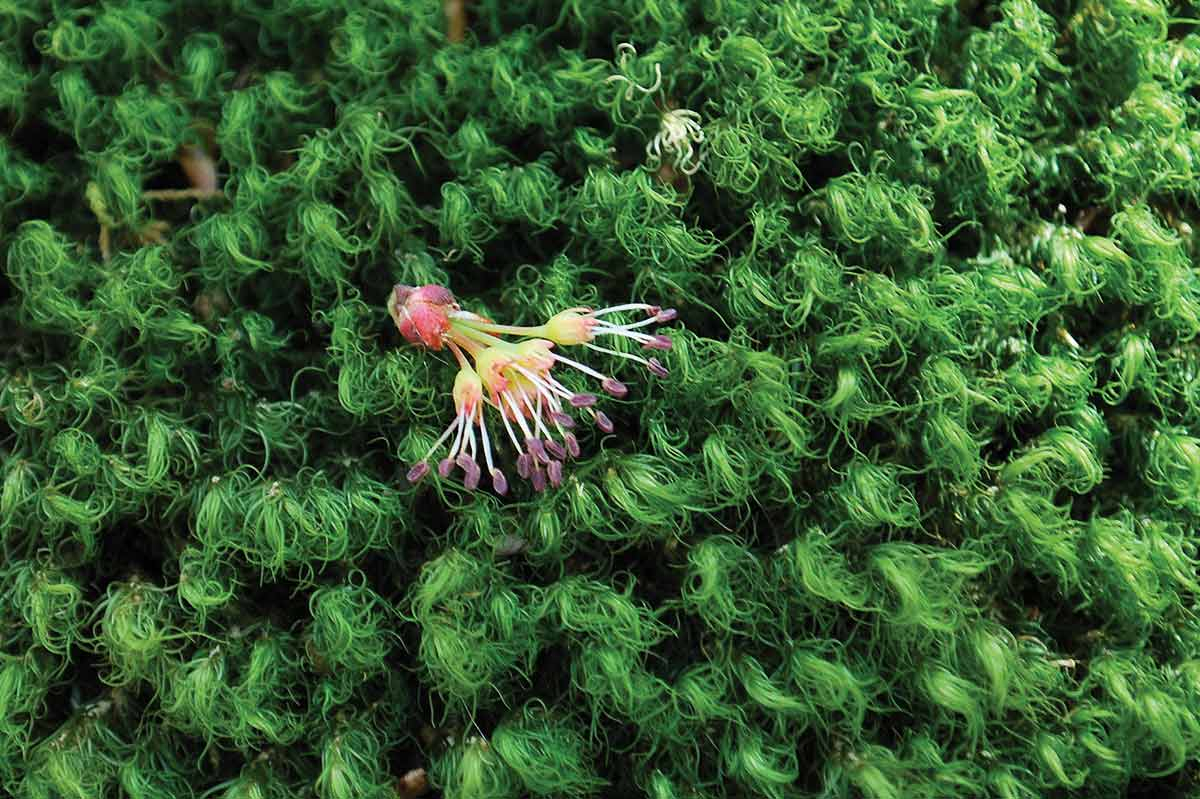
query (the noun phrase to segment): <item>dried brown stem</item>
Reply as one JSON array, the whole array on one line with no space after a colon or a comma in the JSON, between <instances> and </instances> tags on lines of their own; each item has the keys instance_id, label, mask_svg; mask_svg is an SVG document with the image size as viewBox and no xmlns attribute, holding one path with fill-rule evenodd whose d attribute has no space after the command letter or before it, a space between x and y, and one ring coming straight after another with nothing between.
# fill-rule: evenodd
<instances>
[{"instance_id":1,"label":"dried brown stem","mask_svg":"<svg viewBox=\"0 0 1200 799\"><path fill-rule=\"evenodd\" d=\"M466 0L444 0L444 11L447 23L447 38L450 43L461 43L465 37L467 26Z\"/></svg>"},{"instance_id":2,"label":"dried brown stem","mask_svg":"<svg viewBox=\"0 0 1200 799\"><path fill-rule=\"evenodd\" d=\"M173 200L206 199L221 195L221 191L215 188L210 189L200 188L193 188L189 189L168 189L143 191L143 199L158 200Z\"/></svg>"},{"instance_id":3,"label":"dried brown stem","mask_svg":"<svg viewBox=\"0 0 1200 799\"><path fill-rule=\"evenodd\" d=\"M192 187L197 190L207 191L215 194L218 190L218 182L216 166L212 157L203 148L186 145L180 148L177 160L187 177Z\"/></svg>"}]
</instances>

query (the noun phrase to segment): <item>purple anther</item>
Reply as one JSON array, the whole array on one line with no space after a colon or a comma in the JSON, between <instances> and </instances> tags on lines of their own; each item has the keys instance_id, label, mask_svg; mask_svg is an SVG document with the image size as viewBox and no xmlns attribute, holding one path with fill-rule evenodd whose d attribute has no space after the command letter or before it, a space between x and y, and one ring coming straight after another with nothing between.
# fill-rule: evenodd
<instances>
[{"instance_id":1,"label":"purple anther","mask_svg":"<svg viewBox=\"0 0 1200 799\"><path fill-rule=\"evenodd\" d=\"M557 487L562 484L563 472L563 464L559 461L552 461L547 467L546 471L551 485Z\"/></svg>"},{"instance_id":2,"label":"purple anther","mask_svg":"<svg viewBox=\"0 0 1200 799\"><path fill-rule=\"evenodd\" d=\"M581 393L577 393L571 396L569 401L572 406L578 408L589 407L597 403L597 398L594 394Z\"/></svg>"},{"instance_id":3,"label":"purple anther","mask_svg":"<svg viewBox=\"0 0 1200 799\"><path fill-rule=\"evenodd\" d=\"M558 412L551 412L551 420L564 429L572 429L575 425L575 420L570 416L566 414Z\"/></svg>"},{"instance_id":4,"label":"purple anther","mask_svg":"<svg viewBox=\"0 0 1200 799\"><path fill-rule=\"evenodd\" d=\"M540 492L544 491L546 487L546 475L544 471L539 468L535 468L531 475L532 484L535 491Z\"/></svg>"},{"instance_id":5,"label":"purple anther","mask_svg":"<svg viewBox=\"0 0 1200 799\"><path fill-rule=\"evenodd\" d=\"M547 463L551 460L540 440L535 438L527 438L525 442L528 451L531 456L541 463Z\"/></svg>"},{"instance_id":6,"label":"purple anther","mask_svg":"<svg viewBox=\"0 0 1200 799\"><path fill-rule=\"evenodd\" d=\"M552 439L546 439L543 443L546 450L552 458L560 461L566 458L567 453L562 445Z\"/></svg>"},{"instance_id":7,"label":"purple anther","mask_svg":"<svg viewBox=\"0 0 1200 799\"><path fill-rule=\"evenodd\" d=\"M612 396L619 399L625 397L628 392L628 388L624 384L610 377L604 379L601 384L603 389Z\"/></svg>"},{"instance_id":8,"label":"purple anther","mask_svg":"<svg viewBox=\"0 0 1200 799\"><path fill-rule=\"evenodd\" d=\"M678 314L677 310L673 308L659 310L654 316L657 323L666 323L674 320L677 318Z\"/></svg>"},{"instance_id":9,"label":"purple anther","mask_svg":"<svg viewBox=\"0 0 1200 799\"><path fill-rule=\"evenodd\" d=\"M564 436L564 443L568 453L574 458L578 458L582 452L575 436L571 433L566 433Z\"/></svg>"},{"instance_id":10,"label":"purple anther","mask_svg":"<svg viewBox=\"0 0 1200 799\"><path fill-rule=\"evenodd\" d=\"M655 350L672 350L673 342L668 336L660 334L655 334L643 343L643 348Z\"/></svg>"},{"instance_id":11,"label":"purple anther","mask_svg":"<svg viewBox=\"0 0 1200 799\"><path fill-rule=\"evenodd\" d=\"M523 479L528 479L532 470L534 462L532 456L526 453L521 453L516 460L516 467L518 475Z\"/></svg>"},{"instance_id":12,"label":"purple anther","mask_svg":"<svg viewBox=\"0 0 1200 799\"><path fill-rule=\"evenodd\" d=\"M648 370L653 374L661 378L666 378L670 375L668 369L656 358L650 358L647 363Z\"/></svg>"},{"instance_id":13,"label":"purple anther","mask_svg":"<svg viewBox=\"0 0 1200 799\"><path fill-rule=\"evenodd\" d=\"M607 415L601 411L595 413L595 422L598 428L607 433L612 433L614 429L614 425Z\"/></svg>"},{"instance_id":14,"label":"purple anther","mask_svg":"<svg viewBox=\"0 0 1200 799\"><path fill-rule=\"evenodd\" d=\"M476 489L480 481L481 473L481 469L474 459L470 457L467 453L460 453L456 460L457 465L464 471L464 485L467 489L472 491Z\"/></svg>"},{"instance_id":15,"label":"purple anther","mask_svg":"<svg viewBox=\"0 0 1200 799\"><path fill-rule=\"evenodd\" d=\"M506 494L508 489L508 485L506 477L500 469L494 468L491 473L493 488L496 493L502 496Z\"/></svg>"},{"instance_id":16,"label":"purple anther","mask_svg":"<svg viewBox=\"0 0 1200 799\"><path fill-rule=\"evenodd\" d=\"M454 466L454 461L449 457L440 460L438 467L438 473L443 478L449 477L453 470Z\"/></svg>"},{"instance_id":17,"label":"purple anther","mask_svg":"<svg viewBox=\"0 0 1200 799\"><path fill-rule=\"evenodd\" d=\"M430 465L426 462L422 461L412 466L407 474L407 479L409 483L416 483L423 479L430 471Z\"/></svg>"}]
</instances>

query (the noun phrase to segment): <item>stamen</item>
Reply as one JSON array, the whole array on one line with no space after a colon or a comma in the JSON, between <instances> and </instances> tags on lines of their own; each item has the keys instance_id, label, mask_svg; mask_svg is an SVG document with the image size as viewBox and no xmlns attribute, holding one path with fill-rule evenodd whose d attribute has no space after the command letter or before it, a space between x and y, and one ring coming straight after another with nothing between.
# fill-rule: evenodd
<instances>
[{"instance_id":1,"label":"stamen","mask_svg":"<svg viewBox=\"0 0 1200 799\"><path fill-rule=\"evenodd\" d=\"M547 473L552 486L557 487L561 485L563 476L563 466L561 462L556 460L551 462L547 466Z\"/></svg>"},{"instance_id":2,"label":"stamen","mask_svg":"<svg viewBox=\"0 0 1200 799\"><path fill-rule=\"evenodd\" d=\"M650 358L647 365L650 372L661 378L665 378L669 377L669 372L666 367L661 364L662 363L655 358Z\"/></svg>"},{"instance_id":3,"label":"stamen","mask_svg":"<svg viewBox=\"0 0 1200 799\"><path fill-rule=\"evenodd\" d=\"M449 436L458 429L462 422L462 417L460 415L455 417L454 421L450 424L429 450L423 460L427 460L439 449Z\"/></svg>"},{"instance_id":4,"label":"stamen","mask_svg":"<svg viewBox=\"0 0 1200 799\"><path fill-rule=\"evenodd\" d=\"M526 440L526 445L529 453L540 462L547 463L551 460L546 451L541 441L536 438L530 438Z\"/></svg>"},{"instance_id":5,"label":"stamen","mask_svg":"<svg viewBox=\"0 0 1200 799\"><path fill-rule=\"evenodd\" d=\"M625 397L628 393L628 388L623 384L612 378L605 378L602 382L602 388L612 396L619 399Z\"/></svg>"},{"instance_id":6,"label":"stamen","mask_svg":"<svg viewBox=\"0 0 1200 799\"><path fill-rule=\"evenodd\" d=\"M584 346L590 349L637 362L644 365L647 365L647 360L639 355L621 352L590 343L586 343Z\"/></svg>"},{"instance_id":7,"label":"stamen","mask_svg":"<svg viewBox=\"0 0 1200 799\"><path fill-rule=\"evenodd\" d=\"M492 477L493 487L496 493L502 496L506 494L508 489L508 485L507 480L503 473L500 469L494 468L490 472Z\"/></svg>"},{"instance_id":8,"label":"stamen","mask_svg":"<svg viewBox=\"0 0 1200 799\"><path fill-rule=\"evenodd\" d=\"M563 396L569 400L575 393L560 382L548 372L543 375L544 381L553 386L561 396Z\"/></svg>"},{"instance_id":9,"label":"stamen","mask_svg":"<svg viewBox=\"0 0 1200 799\"><path fill-rule=\"evenodd\" d=\"M599 320L594 330L597 334L615 331L628 331L660 323L657 315L652 315L647 318L637 322L623 325L617 325L603 320Z\"/></svg>"},{"instance_id":10,"label":"stamen","mask_svg":"<svg viewBox=\"0 0 1200 799\"><path fill-rule=\"evenodd\" d=\"M551 357L555 360L577 369L582 372L596 379L601 380L607 379L605 375L583 364L555 353L551 353Z\"/></svg>"},{"instance_id":11,"label":"stamen","mask_svg":"<svg viewBox=\"0 0 1200 799\"><path fill-rule=\"evenodd\" d=\"M527 414L522 413L522 416L528 415L531 420L536 420L539 414L539 408L535 406L533 399L529 395L524 386L517 385L515 390L519 391L520 402Z\"/></svg>"},{"instance_id":12,"label":"stamen","mask_svg":"<svg viewBox=\"0 0 1200 799\"><path fill-rule=\"evenodd\" d=\"M553 397L548 403L548 408L546 416L547 420L552 420L557 415L563 415L563 404L557 397Z\"/></svg>"},{"instance_id":13,"label":"stamen","mask_svg":"<svg viewBox=\"0 0 1200 799\"><path fill-rule=\"evenodd\" d=\"M513 368L528 379L539 389L539 393L545 393L548 399L552 399L555 394L569 400L573 393L564 387L547 374L545 381L536 374L522 366L514 364Z\"/></svg>"},{"instance_id":14,"label":"stamen","mask_svg":"<svg viewBox=\"0 0 1200 799\"><path fill-rule=\"evenodd\" d=\"M643 347L647 349L664 350L670 350L673 346L673 341L667 336L659 334L653 336L648 340L643 343Z\"/></svg>"},{"instance_id":15,"label":"stamen","mask_svg":"<svg viewBox=\"0 0 1200 799\"><path fill-rule=\"evenodd\" d=\"M659 307L644 303L629 303L621 305L612 306L592 312L592 317L599 317L613 313L630 310L639 310L648 311L653 310L656 315L659 311Z\"/></svg>"},{"instance_id":16,"label":"stamen","mask_svg":"<svg viewBox=\"0 0 1200 799\"><path fill-rule=\"evenodd\" d=\"M530 411L530 417L533 423L533 427L536 432L548 438L552 435L544 423L543 414L544 409L542 396L539 392L536 408L533 406L532 402L522 386L522 397L526 406Z\"/></svg>"},{"instance_id":17,"label":"stamen","mask_svg":"<svg viewBox=\"0 0 1200 799\"><path fill-rule=\"evenodd\" d=\"M413 465L408 472L406 476L409 483L415 484L424 478L430 471L430 466L426 461L422 461Z\"/></svg>"},{"instance_id":18,"label":"stamen","mask_svg":"<svg viewBox=\"0 0 1200 799\"><path fill-rule=\"evenodd\" d=\"M521 449L521 446L509 420L504 408L498 405L497 406L500 412L501 418L515 451L520 453Z\"/></svg>"},{"instance_id":19,"label":"stamen","mask_svg":"<svg viewBox=\"0 0 1200 799\"><path fill-rule=\"evenodd\" d=\"M551 414L552 421L559 427L565 429L572 429L575 425L575 420L570 416L564 413L556 412Z\"/></svg>"},{"instance_id":20,"label":"stamen","mask_svg":"<svg viewBox=\"0 0 1200 799\"><path fill-rule=\"evenodd\" d=\"M481 434L482 446L486 463L489 473L494 471L493 460L488 431L486 426L485 415L481 410L479 421Z\"/></svg>"},{"instance_id":21,"label":"stamen","mask_svg":"<svg viewBox=\"0 0 1200 799\"><path fill-rule=\"evenodd\" d=\"M581 449L577 439L573 434L568 432L564 434L563 438L567 451L572 458L578 458L581 453Z\"/></svg>"},{"instance_id":22,"label":"stamen","mask_svg":"<svg viewBox=\"0 0 1200 799\"><path fill-rule=\"evenodd\" d=\"M596 336L607 335L618 336L626 338L641 344L645 346L647 342L654 341L657 337L656 335L620 327L610 327L596 330Z\"/></svg>"},{"instance_id":23,"label":"stamen","mask_svg":"<svg viewBox=\"0 0 1200 799\"><path fill-rule=\"evenodd\" d=\"M556 441L548 438L543 442L545 450L549 453L552 458L559 460L564 460L567 454L563 446Z\"/></svg>"},{"instance_id":24,"label":"stamen","mask_svg":"<svg viewBox=\"0 0 1200 799\"><path fill-rule=\"evenodd\" d=\"M655 317L655 321L661 324L673 321L678 317L677 309L669 308L658 312Z\"/></svg>"},{"instance_id":25,"label":"stamen","mask_svg":"<svg viewBox=\"0 0 1200 799\"><path fill-rule=\"evenodd\" d=\"M533 438L533 435L526 423L523 415L510 393L506 392L502 395L506 399L513 413L514 418L523 434L525 439ZM518 450L521 448L518 444Z\"/></svg>"},{"instance_id":26,"label":"stamen","mask_svg":"<svg viewBox=\"0 0 1200 799\"><path fill-rule=\"evenodd\" d=\"M467 443L465 449L469 451L471 458L477 457L476 443L475 426L469 418L466 423L468 434Z\"/></svg>"},{"instance_id":27,"label":"stamen","mask_svg":"<svg viewBox=\"0 0 1200 799\"><path fill-rule=\"evenodd\" d=\"M467 489L472 491L477 488L480 478L481 472L479 467L472 457L464 453L460 453L456 460L457 465L464 471L464 484Z\"/></svg>"},{"instance_id":28,"label":"stamen","mask_svg":"<svg viewBox=\"0 0 1200 799\"><path fill-rule=\"evenodd\" d=\"M545 472L536 467L532 473L531 478L534 490L537 492L541 492L545 490L546 486L546 477Z\"/></svg>"},{"instance_id":29,"label":"stamen","mask_svg":"<svg viewBox=\"0 0 1200 799\"><path fill-rule=\"evenodd\" d=\"M522 452L516 459L516 466L518 475L523 479L529 479L532 468L533 460L532 456L527 453Z\"/></svg>"},{"instance_id":30,"label":"stamen","mask_svg":"<svg viewBox=\"0 0 1200 799\"><path fill-rule=\"evenodd\" d=\"M558 396L569 402L576 394L555 379L547 375L545 380L521 366L513 366L519 372L538 388L538 401L540 405L542 398L553 408L558 408ZM541 408L538 408L538 415L541 416Z\"/></svg>"},{"instance_id":31,"label":"stamen","mask_svg":"<svg viewBox=\"0 0 1200 799\"><path fill-rule=\"evenodd\" d=\"M438 469L439 475L443 478L447 478L452 473L454 466L454 461L452 457L446 457L439 462Z\"/></svg>"},{"instance_id":32,"label":"stamen","mask_svg":"<svg viewBox=\"0 0 1200 799\"><path fill-rule=\"evenodd\" d=\"M589 407L596 404L597 400L596 396L592 394L582 393L571 395L570 404L576 408L582 408Z\"/></svg>"},{"instance_id":33,"label":"stamen","mask_svg":"<svg viewBox=\"0 0 1200 799\"><path fill-rule=\"evenodd\" d=\"M612 433L614 430L614 425L607 415L601 411L596 411L594 414L594 420L597 427L606 433Z\"/></svg>"},{"instance_id":34,"label":"stamen","mask_svg":"<svg viewBox=\"0 0 1200 799\"><path fill-rule=\"evenodd\" d=\"M453 458L459 450L460 446L463 442L465 430L469 425L466 421L465 411L460 411L459 416L459 431L451 448L449 453L449 457Z\"/></svg>"},{"instance_id":35,"label":"stamen","mask_svg":"<svg viewBox=\"0 0 1200 799\"><path fill-rule=\"evenodd\" d=\"M546 439L552 438L552 434L541 416L535 417L536 428L537 432Z\"/></svg>"}]
</instances>

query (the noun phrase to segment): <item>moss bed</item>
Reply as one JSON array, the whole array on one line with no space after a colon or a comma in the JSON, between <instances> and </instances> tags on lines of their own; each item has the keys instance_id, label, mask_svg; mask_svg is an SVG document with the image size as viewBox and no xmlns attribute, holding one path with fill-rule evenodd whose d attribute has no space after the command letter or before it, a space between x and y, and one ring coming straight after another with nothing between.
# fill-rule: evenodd
<instances>
[{"instance_id":1,"label":"moss bed","mask_svg":"<svg viewBox=\"0 0 1200 799\"><path fill-rule=\"evenodd\" d=\"M0 795L34 799L365 799L562 797L910 799L1200 796L1200 270L1200 32L1192 3L1157 0L130 0L0 0ZM659 378L628 359L637 342L577 356L629 390L597 402L614 432L584 423L558 486L517 479L511 445L497 450L510 490L466 489L462 474L406 479L455 416L453 355L413 344L388 314L394 285L447 287L464 309L513 325L535 326L564 309L645 303L677 310Z\"/></svg>"}]
</instances>

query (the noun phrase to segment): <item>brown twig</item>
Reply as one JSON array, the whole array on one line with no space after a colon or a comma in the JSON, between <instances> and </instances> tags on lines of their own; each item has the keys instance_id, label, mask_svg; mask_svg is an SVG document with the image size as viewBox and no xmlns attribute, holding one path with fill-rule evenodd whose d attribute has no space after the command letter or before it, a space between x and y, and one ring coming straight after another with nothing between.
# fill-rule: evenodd
<instances>
[{"instance_id":1,"label":"brown twig","mask_svg":"<svg viewBox=\"0 0 1200 799\"><path fill-rule=\"evenodd\" d=\"M466 0L444 0L444 12L447 23L447 38L449 42L454 44L461 43L465 37L467 26Z\"/></svg>"},{"instance_id":2,"label":"brown twig","mask_svg":"<svg viewBox=\"0 0 1200 799\"><path fill-rule=\"evenodd\" d=\"M185 144L180 149L177 160L187 177L192 187L197 190L209 191L209 196L218 192L218 180L215 162L210 154L202 148Z\"/></svg>"},{"instance_id":3,"label":"brown twig","mask_svg":"<svg viewBox=\"0 0 1200 799\"><path fill-rule=\"evenodd\" d=\"M111 260L112 249L111 240L111 231L107 224L102 222L100 227L99 240L99 245L102 261L107 262Z\"/></svg>"},{"instance_id":4,"label":"brown twig","mask_svg":"<svg viewBox=\"0 0 1200 799\"><path fill-rule=\"evenodd\" d=\"M169 200L206 199L221 195L220 190L215 188L190 188L188 189L173 189L147 190L142 193L143 199L156 200Z\"/></svg>"}]
</instances>

